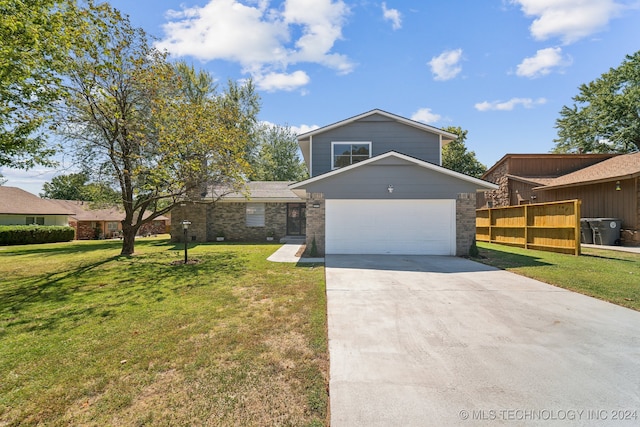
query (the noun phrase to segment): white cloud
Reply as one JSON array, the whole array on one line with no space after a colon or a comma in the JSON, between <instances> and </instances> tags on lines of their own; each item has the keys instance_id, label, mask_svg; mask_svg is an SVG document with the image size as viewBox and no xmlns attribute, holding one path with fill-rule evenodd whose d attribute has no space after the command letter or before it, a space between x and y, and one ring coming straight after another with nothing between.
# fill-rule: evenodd
<instances>
[{"instance_id":1,"label":"white cloud","mask_svg":"<svg viewBox=\"0 0 640 427\"><path fill-rule=\"evenodd\" d=\"M442 118L442 116L433 112L432 112L430 108L421 108L414 113L411 117L412 120L422 122L428 124L433 124L439 122Z\"/></svg>"},{"instance_id":2,"label":"white cloud","mask_svg":"<svg viewBox=\"0 0 640 427\"><path fill-rule=\"evenodd\" d=\"M314 130L319 128L319 126L317 125L309 125L303 124L299 126L291 126L291 130L297 135L300 135Z\"/></svg>"},{"instance_id":3,"label":"white cloud","mask_svg":"<svg viewBox=\"0 0 640 427\"><path fill-rule=\"evenodd\" d=\"M544 98L539 98L535 100L530 98L513 98L505 102L499 101L494 101L490 102L486 101L478 103L474 106L477 110L482 112L487 111L495 110L500 111L509 111L513 110L516 106L520 105L526 108L532 108L537 105L541 105L546 103L548 101Z\"/></svg>"},{"instance_id":4,"label":"white cloud","mask_svg":"<svg viewBox=\"0 0 640 427\"><path fill-rule=\"evenodd\" d=\"M563 58L562 54L562 50L559 46L554 48L546 48L537 51L535 56L526 58L517 66L516 74L519 76L533 78L546 75L550 73L554 67L564 67L570 65L572 61L570 58Z\"/></svg>"},{"instance_id":5,"label":"white cloud","mask_svg":"<svg viewBox=\"0 0 640 427\"><path fill-rule=\"evenodd\" d=\"M462 49L445 51L438 56L431 59L428 64L431 68L431 70L434 75L434 79L444 81L452 79L460 73L462 69L460 62L462 59Z\"/></svg>"},{"instance_id":6,"label":"white cloud","mask_svg":"<svg viewBox=\"0 0 640 427\"><path fill-rule=\"evenodd\" d=\"M609 21L621 15L622 11L629 7L612 0L509 0L515 4L519 4L526 16L536 17L530 27L531 34L538 40L544 40L554 37L560 37L564 43L569 44L602 30L608 25Z\"/></svg>"},{"instance_id":7,"label":"white cloud","mask_svg":"<svg viewBox=\"0 0 640 427\"><path fill-rule=\"evenodd\" d=\"M289 74L272 72L265 75L258 75L254 76L256 85L258 89L272 92L278 90L292 91L309 83L310 79L308 75L303 71L299 70Z\"/></svg>"},{"instance_id":8,"label":"white cloud","mask_svg":"<svg viewBox=\"0 0 640 427\"><path fill-rule=\"evenodd\" d=\"M401 13L396 9L388 9L385 2L383 2L382 5L383 16L385 20L390 21L394 30L399 30L402 26Z\"/></svg>"},{"instance_id":9,"label":"white cloud","mask_svg":"<svg viewBox=\"0 0 640 427\"><path fill-rule=\"evenodd\" d=\"M342 74L351 72L355 66L346 55L332 52L335 42L342 38L342 28L350 11L343 0L286 0L282 9L269 8L269 1L262 0L243 3L239 0L210 0L205 6L184 7L179 11L171 10L166 13L167 22L163 27L165 35L155 46L177 56L192 56L202 61L223 60L240 63L244 72L258 78L263 77L272 82L277 80L283 83L282 90L288 90L303 80L302 73L306 76L306 85L311 79L301 71L287 71L292 64L304 62L316 63L336 70ZM270 83L270 90L281 89L274 83Z\"/></svg>"}]
</instances>

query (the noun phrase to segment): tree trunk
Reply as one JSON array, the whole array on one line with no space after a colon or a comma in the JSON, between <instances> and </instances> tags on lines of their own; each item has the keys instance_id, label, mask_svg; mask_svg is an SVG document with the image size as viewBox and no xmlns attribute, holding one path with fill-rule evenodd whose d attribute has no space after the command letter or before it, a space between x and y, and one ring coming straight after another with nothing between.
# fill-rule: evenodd
<instances>
[{"instance_id":1,"label":"tree trunk","mask_svg":"<svg viewBox=\"0 0 640 427\"><path fill-rule=\"evenodd\" d=\"M123 227L122 234L123 232L123 244L120 256L131 256L134 252L135 240L135 236L138 229L130 226L128 227Z\"/></svg>"}]
</instances>

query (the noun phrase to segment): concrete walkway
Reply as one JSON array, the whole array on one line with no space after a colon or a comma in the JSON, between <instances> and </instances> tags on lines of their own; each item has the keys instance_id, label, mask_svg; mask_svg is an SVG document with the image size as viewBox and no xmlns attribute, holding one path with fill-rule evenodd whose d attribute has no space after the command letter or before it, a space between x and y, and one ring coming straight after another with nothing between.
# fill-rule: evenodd
<instances>
[{"instance_id":1,"label":"concrete walkway","mask_svg":"<svg viewBox=\"0 0 640 427\"><path fill-rule=\"evenodd\" d=\"M586 244L582 243L581 246L583 247L597 249L601 249L617 251L633 253L640 254L640 247L618 246L597 245L595 244Z\"/></svg>"},{"instance_id":2,"label":"concrete walkway","mask_svg":"<svg viewBox=\"0 0 640 427\"><path fill-rule=\"evenodd\" d=\"M331 427L356 426L467 426L477 425L550 426L634 426L640 424L640 313L530 279L460 258L415 256L327 255L326 274L330 362Z\"/></svg>"},{"instance_id":3,"label":"concrete walkway","mask_svg":"<svg viewBox=\"0 0 640 427\"><path fill-rule=\"evenodd\" d=\"M266 259L273 262L298 263L324 263L325 259L323 258L307 258L296 256L296 253L300 250L301 246L299 243L286 243L270 256Z\"/></svg>"}]
</instances>

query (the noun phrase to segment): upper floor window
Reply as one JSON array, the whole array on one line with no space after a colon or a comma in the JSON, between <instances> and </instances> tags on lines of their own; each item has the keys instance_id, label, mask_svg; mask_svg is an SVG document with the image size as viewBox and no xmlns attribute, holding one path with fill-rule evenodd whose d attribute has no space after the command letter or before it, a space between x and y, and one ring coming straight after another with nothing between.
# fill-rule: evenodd
<instances>
[{"instance_id":1,"label":"upper floor window","mask_svg":"<svg viewBox=\"0 0 640 427\"><path fill-rule=\"evenodd\" d=\"M340 168L346 166L371 158L371 142L332 142L332 169Z\"/></svg>"}]
</instances>

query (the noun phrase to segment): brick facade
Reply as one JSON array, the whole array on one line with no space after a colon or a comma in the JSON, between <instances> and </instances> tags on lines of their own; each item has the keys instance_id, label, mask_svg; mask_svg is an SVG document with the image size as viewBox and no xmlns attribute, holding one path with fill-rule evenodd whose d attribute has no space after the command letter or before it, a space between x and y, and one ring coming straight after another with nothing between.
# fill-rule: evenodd
<instances>
[{"instance_id":1,"label":"brick facade","mask_svg":"<svg viewBox=\"0 0 640 427\"><path fill-rule=\"evenodd\" d=\"M246 227L246 203L224 202L222 203L189 203L183 207L179 206L172 211L171 236L174 242L182 241L183 232L181 224L183 219L188 219L191 223L189 230L190 241L215 241L218 233L222 233L227 241L248 241L258 242L265 241L268 231L272 230L276 241L286 235L287 203L265 203L265 227ZM310 256L315 238L316 256L325 256L325 221L326 215L324 194L320 193L311 193L307 195L306 208L306 249L305 256ZM456 203L456 256L468 256L469 249L475 238L475 215L476 193L459 194Z\"/></svg>"},{"instance_id":2,"label":"brick facade","mask_svg":"<svg viewBox=\"0 0 640 427\"><path fill-rule=\"evenodd\" d=\"M166 222L162 220L154 220L149 223L142 225L138 231L138 235L144 235L142 236L163 234L166 233Z\"/></svg>"},{"instance_id":3,"label":"brick facade","mask_svg":"<svg viewBox=\"0 0 640 427\"><path fill-rule=\"evenodd\" d=\"M306 256L311 256L314 238L317 252L314 256L325 256L325 201L323 193L310 193L307 198L306 207L307 228L306 229Z\"/></svg>"},{"instance_id":4,"label":"brick facade","mask_svg":"<svg viewBox=\"0 0 640 427\"><path fill-rule=\"evenodd\" d=\"M246 226L246 203L235 202L197 203L190 202L182 206L177 206L172 210L171 235L174 242L182 241L183 235L182 221L187 219L191 222L188 233L190 241L196 241L200 242L213 241L220 235L224 236L226 241L246 241L251 242L266 241L268 234L273 234L275 242L286 235L287 203L265 203L265 226L250 227Z\"/></svg>"},{"instance_id":5,"label":"brick facade","mask_svg":"<svg viewBox=\"0 0 640 427\"><path fill-rule=\"evenodd\" d=\"M467 256L469 253L469 249L476 236L476 193L462 193L464 194L459 194L456 200L456 256Z\"/></svg>"}]
</instances>

